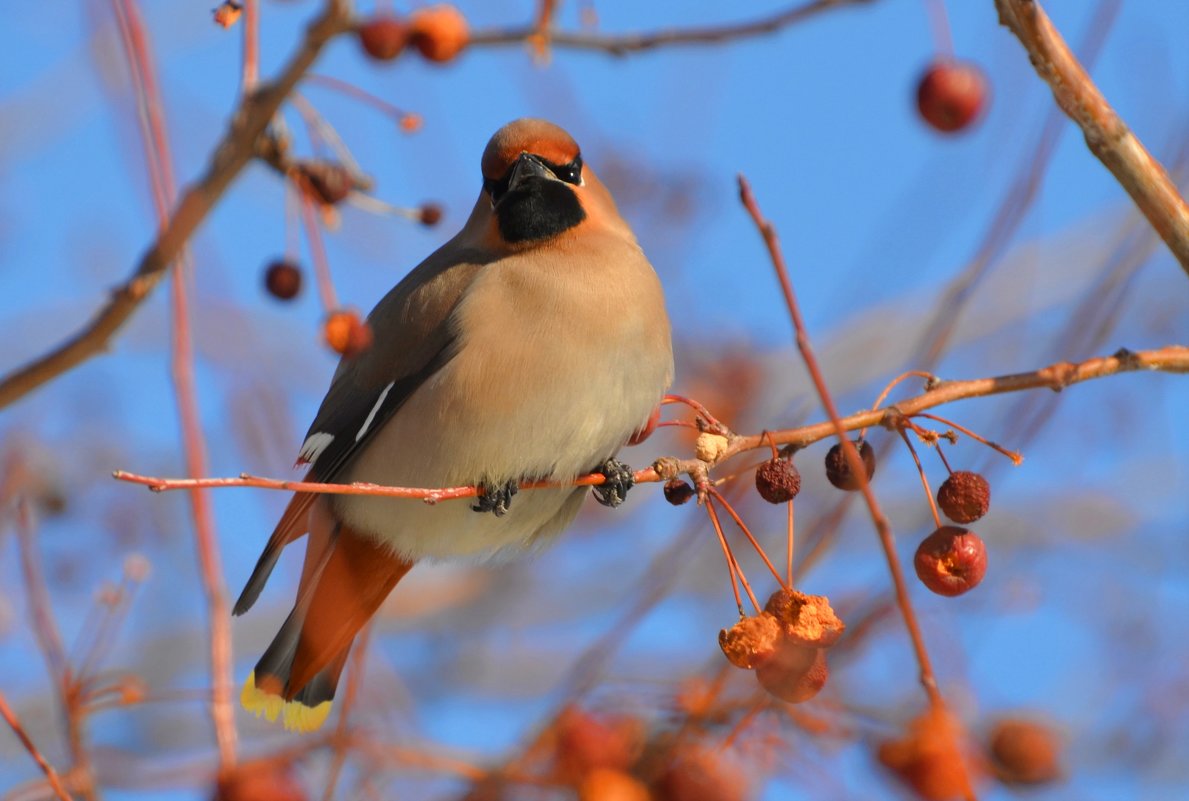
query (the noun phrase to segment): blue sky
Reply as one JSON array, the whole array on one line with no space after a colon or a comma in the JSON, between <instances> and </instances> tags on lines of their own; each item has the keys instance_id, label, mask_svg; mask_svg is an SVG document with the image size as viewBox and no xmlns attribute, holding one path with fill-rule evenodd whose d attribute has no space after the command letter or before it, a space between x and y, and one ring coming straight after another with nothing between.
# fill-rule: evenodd
<instances>
[{"instance_id":1,"label":"blue sky","mask_svg":"<svg viewBox=\"0 0 1189 801\"><path fill-rule=\"evenodd\" d=\"M349 38L334 43L316 67L424 116L424 129L408 136L376 112L315 85L304 89L376 182L375 195L395 205L441 202L447 215L436 229L349 209L326 241L339 298L363 310L461 225L479 188L478 157L492 131L515 116L549 116L575 134L590 165L608 179L666 285L685 392L697 364L736 347L756 356L765 389L735 427L752 431L820 417L789 344L789 326L760 240L736 200L734 176L743 172L781 233L800 300L844 410L859 409L912 358L912 348L947 281L970 259L1018 171L1029 162L1052 100L988 1L948 3L957 53L985 68L993 90L987 116L968 135L941 138L921 125L912 102L914 82L934 51L924 3L887 0L831 12L778 34L721 46L665 49L624 58L559 50L542 66L518 46L470 52L444 68L408 56L383 67L366 61ZM1189 782L1189 729L1153 702L1158 689L1186 705L1174 668L1189 654L1180 621L1189 610L1185 549L1189 390L1175 376L1135 374L1036 398L965 401L947 413L1027 455L1013 470L964 443L959 456L993 476L996 505L986 524L993 568L980 592L951 603L916 593L943 681L974 725L1002 711L1031 707L1057 721L1070 738L1071 784L1037 797L1167 798ZM28 3L0 29L0 316L11 335L0 340L0 371L19 365L71 332L130 271L155 229L130 92L107 3ZM203 687L202 612L183 497L153 495L106 479L112 468L176 475L182 471L168 363L168 293L158 290L104 355L1 413L0 439L38 454L70 499L66 514L42 521L41 542L66 638L78 631L97 583L117 577L128 552L145 552L154 566L110 663L145 671L169 687ZM483 599L384 620L369 668L377 697L398 709L396 729L490 758L515 743L550 701L562 669L617 617L638 587L643 563L700 516L670 509L645 488L619 519L594 511L575 534L541 557L508 567L440 569L406 595L459 586ZM964 315L940 373L953 379L1032 369L1053 361L1189 341L1186 276L1160 244L1147 244L1122 191L1067 122L1038 199ZM261 267L286 249L284 186L265 166L248 168L194 241L198 379L212 474L284 474L336 361L318 342L320 311L314 291L283 307L263 295ZM1189 123L1189 3L1150 0L1123 4L1092 77L1157 158L1171 158ZM159 66L177 175L184 184L199 175L238 95L239 35L208 24L208 4L142 3ZM597 698L611 705L652 704L668 683L715 658L714 636L733 611L711 532L703 530L672 595L643 620L613 662ZM64 761L40 661L26 627L12 537L0 536L0 683L56 762ZM901 722L917 698L904 636L894 621L834 677L832 699L857 718L877 708ZM210 756L206 718L196 706L110 714L94 727L100 745L167 761ZM238 591L283 500L276 494L234 489L214 498L228 585ZM833 598L878 596L888 581L868 526L853 514L809 582ZM596 4L603 32L725 22L783 7L770 1L739 8L670 1ZM768 798L897 797L858 745L825 756L844 768L842 777L784 772ZM928 523L904 454L881 467L879 490L908 555ZM262 7L262 73L283 63L315 3L268 3ZM282 617L292 585L291 570L257 613L235 624L239 677ZM588 614L550 616L499 586L524 581L534 600L577 586ZM460 3L475 28L529 20L532 2ZM1083 40L1096 3L1055 0L1046 7L1072 44ZM7 735L0 735L0 792L34 775L32 765ZM515 657L540 650L561 660L525 684ZM1121 230L1150 255L1115 274ZM192 786L151 792L113 791L111 798L200 798ZM828 490L807 477L806 517L827 507ZM1050 401L1060 401L1048 423L1025 438L1020 426ZM663 434L635 462L684 447L682 439ZM241 716L250 748L278 741ZM439 797L451 785L409 784L411 797ZM488 603L503 614L475 623L471 603ZM560 25L577 26L577 7L561 3ZM749 508L776 542L780 525ZM494 665L486 677L466 669L478 657ZM300 117L286 115L303 148ZM1012 797L991 785L986 798Z\"/></svg>"}]
</instances>

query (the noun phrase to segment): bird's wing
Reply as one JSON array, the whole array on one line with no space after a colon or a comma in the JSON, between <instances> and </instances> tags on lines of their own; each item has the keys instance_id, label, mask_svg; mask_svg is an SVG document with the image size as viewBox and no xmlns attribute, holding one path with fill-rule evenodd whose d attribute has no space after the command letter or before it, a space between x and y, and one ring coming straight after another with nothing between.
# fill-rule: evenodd
<instances>
[{"instance_id":1,"label":"bird's wing","mask_svg":"<svg viewBox=\"0 0 1189 801\"><path fill-rule=\"evenodd\" d=\"M451 313L487 258L460 245L456 238L433 254L397 285L377 305L367 319L373 330L373 345L361 355L341 362L301 448L297 463L311 465L306 481L333 482L350 462L419 387L453 358L455 335L451 325ZM242 615L255 602L285 545L301 537L308 529L308 513L316 494L299 492L294 496L272 534L233 611Z\"/></svg>"}]
</instances>

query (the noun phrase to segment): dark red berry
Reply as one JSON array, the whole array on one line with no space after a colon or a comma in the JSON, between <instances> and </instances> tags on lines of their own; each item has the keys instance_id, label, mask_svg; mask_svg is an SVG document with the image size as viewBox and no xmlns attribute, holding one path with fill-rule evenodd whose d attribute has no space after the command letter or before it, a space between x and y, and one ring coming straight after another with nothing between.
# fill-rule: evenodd
<instances>
[{"instance_id":1,"label":"dark red berry","mask_svg":"<svg viewBox=\"0 0 1189 801\"><path fill-rule=\"evenodd\" d=\"M987 563L986 550L983 541L974 533L956 526L943 526L924 539L918 547L914 557L914 567L919 578L931 591L944 596L958 596L976 587L984 577Z\"/></svg>"},{"instance_id":2,"label":"dark red berry","mask_svg":"<svg viewBox=\"0 0 1189 801\"><path fill-rule=\"evenodd\" d=\"M267 291L276 298L282 300L290 300L296 297L300 292L302 284L302 273L299 267L289 260L275 260L266 268L264 281Z\"/></svg>"},{"instance_id":3,"label":"dark red berry","mask_svg":"<svg viewBox=\"0 0 1189 801\"><path fill-rule=\"evenodd\" d=\"M928 68L920 80L917 91L917 102L920 113L927 123L937 130L944 132L956 132L968 127L978 116L984 104L987 91L986 81L980 68L972 63L944 60L935 63Z\"/></svg>"},{"instance_id":4,"label":"dark red berry","mask_svg":"<svg viewBox=\"0 0 1189 801\"><path fill-rule=\"evenodd\" d=\"M983 517L989 509L990 495L989 483L981 474L968 471L955 471L940 486L937 493L937 503L948 519L960 524L972 523Z\"/></svg>"},{"instance_id":5,"label":"dark red berry","mask_svg":"<svg viewBox=\"0 0 1189 801\"><path fill-rule=\"evenodd\" d=\"M694 488L689 484L683 480L674 478L666 482L663 488L664 498L671 504L675 506L682 505L690 500L694 496L695 492Z\"/></svg>"},{"instance_id":6,"label":"dark red berry","mask_svg":"<svg viewBox=\"0 0 1189 801\"><path fill-rule=\"evenodd\" d=\"M419 219L420 223L428 227L437 225L440 221L443 215L443 211L440 205L433 203L425 203L419 209Z\"/></svg>"},{"instance_id":7,"label":"dark red berry","mask_svg":"<svg viewBox=\"0 0 1189 801\"><path fill-rule=\"evenodd\" d=\"M1058 779L1061 775L1059 738L1051 728L1038 722L1021 719L1004 719L995 724L989 736L989 749L995 774L1004 782L1015 784L1044 784Z\"/></svg>"},{"instance_id":8,"label":"dark red berry","mask_svg":"<svg viewBox=\"0 0 1189 801\"><path fill-rule=\"evenodd\" d=\"M374 59L383 61L392 60L401 53L408 41L409 31L405 23L396 16L389 14L378 14L359 26L358 33L361 46L365 53Z\"/></svg>"},{"instance_id":9,"label":"dark red berry","mask_svg":"<svg viewBox=\"0 0 1189 801\"><path fill-rule=\"evenodd\" d=\"M774 504L790 501L799 493L801 485L801 477L799 471L791 461L779 458L774 458L761 465L757 470L755 476L755 484L758 492L763 499Z\"/></svg>"},{"instance_id":10,"label":"dark red berry","mask_svg":"<svg viewBox=\"0 0 1189 801\"><path fill-rule=\"evenodd\" d=\"M826 476L832 485L839 489L850 491L858 490L861 485L856 475L852 473L841 444L837 443L831 447L826 456L825 463ZM858 451L865 468L867 480L870 481L875 471L876 461L874 450L866 440L855 440L854 444Z\"/></svg>"}]
</instances>

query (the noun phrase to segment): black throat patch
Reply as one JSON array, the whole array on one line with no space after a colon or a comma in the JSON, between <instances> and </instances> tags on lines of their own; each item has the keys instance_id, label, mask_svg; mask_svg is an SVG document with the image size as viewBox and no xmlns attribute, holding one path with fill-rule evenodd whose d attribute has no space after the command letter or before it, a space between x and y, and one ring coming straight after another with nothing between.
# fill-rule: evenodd
<instances>
[{"instance_id":1,"label":"black throat patch","mask_svg":"<svg viewBox=\"0 0 1189 801\"><path fill-rule=\"evenodd\" d=\"M587 217L576 195L569 185L560 181L543 178L529 178L512 190L503 195L494 208L501 235L506 242L514 243L551 238L578 225Z\"/></svg>"}]
</instances>

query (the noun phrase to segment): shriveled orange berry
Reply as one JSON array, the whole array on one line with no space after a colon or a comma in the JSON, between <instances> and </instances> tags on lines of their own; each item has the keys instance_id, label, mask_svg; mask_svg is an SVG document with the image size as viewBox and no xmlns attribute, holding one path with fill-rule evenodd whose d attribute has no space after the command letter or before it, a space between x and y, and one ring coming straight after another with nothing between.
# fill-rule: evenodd
<instances>
[{"instance_id":1,"label":"shriveled orange berry","mask_svg":"<svg viewBox=\"0 0 1189 801\"><path fill-rule=\"evenodd\" d=\"M987 83L981 69L974 64L950 60L944 60L935 63L928 68L921 78L917 90L917 101L919 112L928 124L938 131L950 133L966 129L979 115L985 102L987 91Z\"/></svg>"},{"instance_id":2,"label":"shriveled orange berry","mask_svg":"<svg viewBox=\"0 0 1189 801\"><path fill-rule=\"evenodd\" d=\"M774 504L784 503L793 499L799 493L801 485L801 476L797 468L790 460L779 458L773 458L760 466L755 473L755 483L757 491L764 500Z\"/></svg>"},{"instance_id":3,"label":"shriveled orange berry","mask_svg":"<svg viewBox=\"0 0 1189 801\"><path fill-rule=\"evenodd\" d=\"M628 769L635 761L643 747L643 727L633 718L596 715L579 707L570 706L559 715L554 724L555 763L558 777L567 784L578 786L586 775L599 770L623 771Z\"/></svg>"},{"instance_id":4,"label":"shriveled orange berry","mask_svg":"<svg viewBox=\"0 0 1189 801\"><path fill-rule=\"evenodd\" d=\"M214 22L218 25L225 29L232 27L242 16L243 7L241 3L233 0L226 0L218 6L212 12Z\"/></svg>"},{"instance_id":5,"label":"shriveled orange berry","mask_svg":"<svg viewBox=\"0 0 1189 801\"><path fill-rule=\"evenodd\" d=\"M926 801L957 801L973 795L964 733L961 727L944 708L934 707L909 722L903 737L881 743L878 750L878 760Z\"/></svg>"},{"instance_id":6,"label":"shriveled orange berry","mask_svg":"<svg viewBox=\"0 0 1189 801\"><path fill-rule=\"evenodd\" d=\"M678 747L651 788L655 801L742 801L750 795L749 783L746 776L721 748L712 748L693 742Z\"/></svg>"},{"instance_id":7,"label":"shriveled orange berry","mask_svg":"<svg viewBox=\"0 0 1189 801\"><path fill-rule=\"evenodd\" d=\"M302 272L296 264L286 259L279 259L269 264L265 271L264 280L266 290L275 298L286 301L295 298L300 292L302 284Z\"/></svg>"},{"instance_id":8,"label":"shriveled orange berry","mask_svg":"<svg viewBox=\"0 0 1189 801\"><path fill-rule=\"evenodd\" d=\"M1061 747L1058 736L1049 726L1036 721L1021 719L1002 719L995 724L989 735L989 749L992 766L997 777L1004 782L1014 784L1045 784L1059 779L1062 774L1060 755Z\"/></svg>"},{"instance_id":9,"label":"shriveled orange berry","mask_svg":"<svg viewBox=\"0 0 1189 801\"><path fill-rule=\"evenodd\" d=\"M786 638L782 640L773 655L759 664L756 669L756 677L761 686L774 696L790 703L800 703L816 696L827 682L829 674L826 649L801 645Z\"/></svg>"},{"instance_id":10,"label":"shriveled orange berry","mask_svg":"<svg viewBox=\"0 0 1189 801\"><path fill-rule=\"evenodd\" d=\"M752 669L768 658L775 652L781 636L781 625L770 613L764 612L758 615L742 618L729 629L722 629L719 634L719 645L727 659L735 666L745 669Z\"/></svg>"},{"instance_id":11,"label":"shriveled orange berry","mask_svg":"<svg viewBox=\"0 0 1189 801\"><path fill-rule=\"evenodd\" d=\"M765 611L774 617L781 627L782 635L800 645L825 648L832 646L841 637L846 625L837 617L825 596L809 595L788 587L772 593L765 606Z\"/></svg>"},{"instance_id":12,"label":"shriveled orange berry","mask_svg":"<svg viewBox=\"0 0 1189 801\"><path fill-rule=\"evenodd\" d=\"M439 63L447 62L453 59L465 48L469 41L469 29L466 19L456 7L448 4L441 4L414 11L409 17L410 41L427 60Z\"/></svg>"},{"instance_id":13,"label":"shriveled orange berry","mask_svg":"<svg viewBox=\"0 0 1189 801\"><path fill-rule=\"evenodd\" d=\"M839 489L847 491L855 491L860 489L861 484L857 476L853 474L840 442L831 447L826 456L825 463L826 476L832 485ZM867 480L870 481L875 471L876 459L872 446L865 440L855 440L854 444L858 451L866 473Z\"/></svg>"},{"instance_id":14,"label":"shriveled orange berry","mask_svg":"<svg viewBox=\"0 0 1189 801\"><path fill-rule=\"evenodd\" d=\"M958 526L943 526L924 539L918 547L914 556L914 566L919 579L932 591L938 594L951 597L963 594L977 586L985 575L987 563L985 544L976 534Z\"/></svg>"},{"instance_id":15,"label":"shriveled orange berry","mask_svg":"<svg viewBox=\"0 0 1189 801\"><path fill-rule=\"evenodd\" d=\"M937 493L937 502L946 517L958 524L969 524L983 517L989 509L990 497L990 483L979 473L968 471L954 471L940 486Z\"/></svg>"},{"instance_id":16,"label":"shriveled orange berry","mask_svg":"<svg viewBox=\"0 0 1189 801\"><path fill-rule=\"evenodd\" d=\"M323 331L326 342L333 350L345 357L352 358L367 350L372 344L373 335L370 325L359 317L358 313L352 310L341 310L332 313L326 320Z\"/></svg>"},{"instance_id":17,"label":"shriveled orange berry","mask_svg":"<svg viewBox=\"0 0 1189 801\"><path fill-rule=\"evenodd\" d=\"M409 27L398 17L389 12L376 15L360 24L357 31L361 47L367 55L376 60L385 61L395 59L403 50L409 38Z\"/></svg>"}]
</instances>

